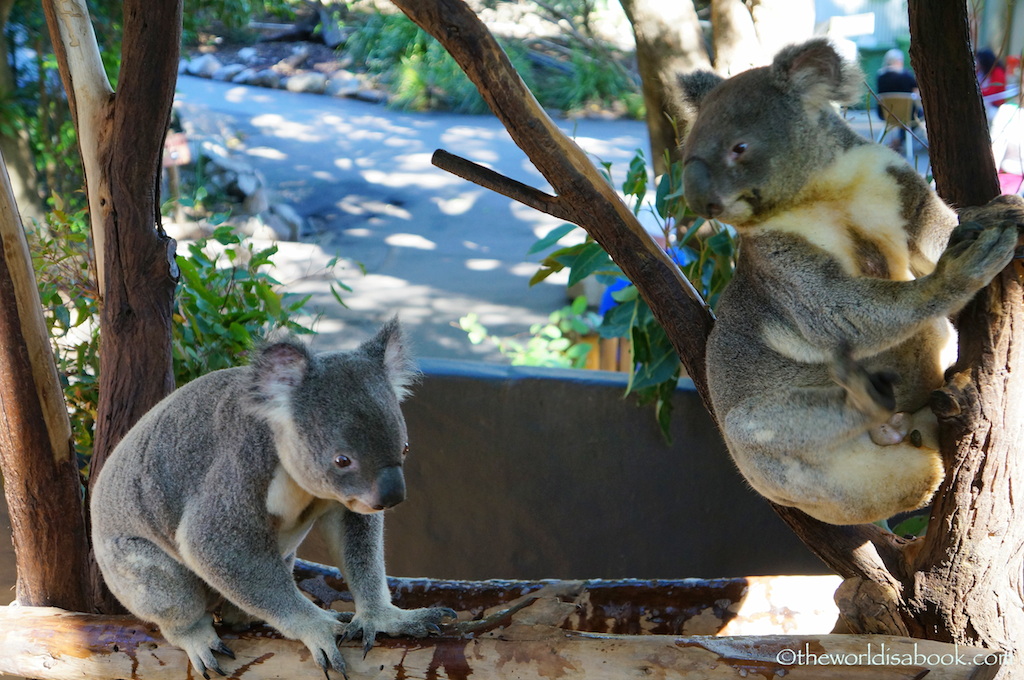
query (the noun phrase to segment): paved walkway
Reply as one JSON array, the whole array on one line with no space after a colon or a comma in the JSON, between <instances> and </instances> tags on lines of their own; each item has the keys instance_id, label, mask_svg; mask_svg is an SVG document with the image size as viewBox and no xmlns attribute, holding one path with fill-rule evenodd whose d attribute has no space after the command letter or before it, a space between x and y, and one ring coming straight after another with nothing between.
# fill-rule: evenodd
<instances>
[{"instance_id":1,"label":"paved walkway","mask_svg":"<svg viewBox=\"0 0 1024 680\"><path fill-rule=\"evenodd\" d=\"M199 134L236 130L244 143L241 153L265 176L271 188L293 204L318 230L306 243L284 244L277 260L285 269L279 274L293 292L309 292L324 313L315 344L323 348L349 348L366 337L380 321L398 313L409 330L418 356L501 360L494 347L470 345L465 333L452 325L467 312L476 312L484 325L501 336L521 333L566 303L565 279L556 277L531 289L527 283L540 257L526 255L534 241L561 222L431 166L432 151L441 148L543 189L547 185L494 117L428 113L406 114L363 102L233 85L182 75L178 87L182 115ZM613 163L615 179L620 183L636 148L647 148L646 127L638 121L561 121L561 125L594 159ZM345 296L348 310L335 303L318 271L335 254L364 265L365 276L353 265L340 276L354 291Z\"/></svg>"}]
</instances>

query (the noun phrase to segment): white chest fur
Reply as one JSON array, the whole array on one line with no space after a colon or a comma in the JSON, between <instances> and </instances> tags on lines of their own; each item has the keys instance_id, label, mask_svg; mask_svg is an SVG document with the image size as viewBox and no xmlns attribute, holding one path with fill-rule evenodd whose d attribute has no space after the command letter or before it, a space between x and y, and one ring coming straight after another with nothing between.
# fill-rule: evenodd
<instances>
[{"instance_id":1,"label":"white chest fur","mask_svg":"<svg viewBox=\"0 0 1024 680\"><path fill-rule=\"evenodd\" d=\"M314 522L324 511L324 501L316 498L300 486L280 464L275 470L267 491L266 510L277 523L278 542L283 555L289 554L295 550L305 537Z\"/></svg>"},{"instance_id":2,"label":"white chest fur","mask_svg":"<svg viewBox=\"0 0 1024 680\"><path fill-rule=\"evenodd\" d=\"M792 207L755 227L758 231L773 230L796 234L834 256L851 276L865 275L865 253L869 252L880 261L871 267L884 272L884 278L904 281L916 278L915 272L926 273L934 269L934 264L911 250L900 193L900 185L887 170L895 162L890 151L872 144L851 149L806 186Z\"/></svg>"}]
</instances>

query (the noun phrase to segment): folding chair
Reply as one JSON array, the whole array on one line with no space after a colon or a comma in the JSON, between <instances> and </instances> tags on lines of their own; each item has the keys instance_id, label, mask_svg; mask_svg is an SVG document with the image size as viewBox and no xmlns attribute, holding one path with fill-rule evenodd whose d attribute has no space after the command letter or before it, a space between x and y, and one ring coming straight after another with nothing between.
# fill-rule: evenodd
<instances>
[{"instance_id":1,"label":"folding chair","mask_svg":"<svg viewBox=\"0 0 1024 680\"><path fill-rule=\"evenodd\" d=\"M912 164L914 163L914 151L912 130L918 129L923 121L918 115L919 98L916 94L908 93L883 93L878 96L884 118L884 125L876 141L881 143L890 132L894 131L903 130L903 152L908 161Z\"/></svg>"}]
</instances>

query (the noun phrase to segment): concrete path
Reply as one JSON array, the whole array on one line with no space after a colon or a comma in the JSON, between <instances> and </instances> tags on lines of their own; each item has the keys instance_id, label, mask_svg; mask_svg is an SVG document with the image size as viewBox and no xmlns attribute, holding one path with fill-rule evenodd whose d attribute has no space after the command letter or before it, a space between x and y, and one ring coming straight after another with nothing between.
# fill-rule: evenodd
<instances>
[{"instance_id":1,"label":"concrete path","mask_svg":"<svg viewBox=\"0 0 1024 680\"><path fill-rule=\"evenodd\" d=\"M289 283L289 291L314 293L314 304L323 310L316 347L348 349L369 335L378 322L398 313L409 331L418 356L502 360L492 346L471 346L465 333L452 325L468 312L475 312L492 332L504 336L520 333L566 303L564 277L530 288L527 283L540 257L526 255L531 244L561 222L437 169L429 161L439 147L492 168L515 179L546 190L547 185L494 116L402 113L364 102L235 85L181 75L178 100L184 118L196 134L216 134L234 129L242 137L242 155L264 175L270 187L290 202L317 227L317 233L300 244L282 243L280 278ZM561 121L561 126L596 160L613 163L614 180L620 185L635 149L647 149L646 127L638 121ZM340 273L352 290L343 309L331 297L320 268L335 254L364 266L365 276L353 265Z\"/></svg>"}]
</instances>

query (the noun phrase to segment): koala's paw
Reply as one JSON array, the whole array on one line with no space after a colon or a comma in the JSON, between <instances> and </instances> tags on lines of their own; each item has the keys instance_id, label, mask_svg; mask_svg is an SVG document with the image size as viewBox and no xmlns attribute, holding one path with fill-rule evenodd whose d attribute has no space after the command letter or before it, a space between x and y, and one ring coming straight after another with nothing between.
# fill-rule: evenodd
<instances>
[{"instance_id":1,"label":"koala's paw","mask_svg":"<svg viewBox=\"0 0 1024 680\"><path fill-rule=\"evenodd\" d=\"M213 633L211 627L209 635L204 634L190 635L176 639L175 643L183 649L188 656L193 667L206 679L210 678L209 671L213 671L222 677L227 675L221 668L214 654L215 653L226 656L231 659L235 658L234 653Z\"/></svg>"},{"instance_id":2,"label":"koala's paw","mask_svg":"<svg viewBox=\"0 0 1024 680\"><path fill-rule=\"evenodd\" d=\"M361 636L364 642L363 646L364 656L371 649L379 632L394 637L404 636L421 638L433 634L440 633L440 624L447 618L454 619L457 615L452 609L439 607L404 610L389 604L388 607L378 611L368 612L357 612L348 626L344 636L345 641Z\"/></svg>"},{"instance_id":3,"label":"koala's paw","mask_svg":"<svg viewBox=\"0 0 1024 680\"><path fill-rule=\"evenodd\" d=\"M853 358L847 347L838 351L830 367L830 371L834 381L845 389L848 397L856 409L868 415L874 420L887 420L896 408L894 386L899 378L894 372L870 372Z\"/></svg>"},{"instance_id":4,"label":"koala's paw","mask_svg":"<svg viewBox=\"0 0 1024 680\"><path fill-rule=\"evenodd\" d=\"M983 206L962 209L959 214L961 223L951 236L951 244L956 240L970 237L971 233L986 228L996 226L1014 226L1018 228L1024 228L1024 198L1016 195L1001 195Z\"/></svg>"},{"instance_id":5,"label":"koala's paw","mask_svg":"<svg viewBox=\"0 0 1024 680\"><path fill-rule=\"evenodd\" d=\"M301 626L299 630L291 630L286 635L302 642L310 651L314 660L324 673L326 678L329 670L335 670L347 678L345 662L338 647L338 642L345 633L344 615L337 612L325 611L323 617L315 617Z\"/></svg>"},{"instance_id":6,"label":"koala's paw","mask_svg":"<svg viewBox=\"0 0 1024 680\"><path fill-rule=\"evenodd\" d=\"M1012 260L1017 242L1018 224L1013 220L1003 220L991 226L976 222L962 224L957 229L948 246L937 263L935 274L945 288L973 293L989 283Z\"/></svg>"}]
</instances>

